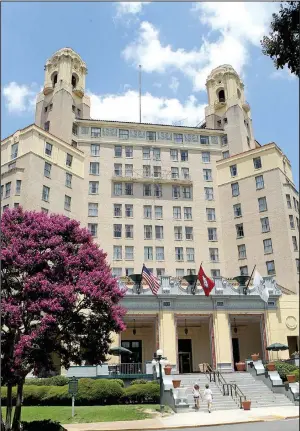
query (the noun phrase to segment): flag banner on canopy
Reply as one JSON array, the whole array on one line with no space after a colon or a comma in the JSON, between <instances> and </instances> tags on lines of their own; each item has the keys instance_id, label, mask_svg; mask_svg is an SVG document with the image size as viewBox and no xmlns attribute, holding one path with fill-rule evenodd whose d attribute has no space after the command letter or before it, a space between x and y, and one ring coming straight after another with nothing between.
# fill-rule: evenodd
<instances>
[{"instance_id":1,"label":"flag banner on canopy","mask_svg":"<svg viewBox=\"0 0 300 431\"><path fill-rule=\"evenodd\" d=\"M204 291L205 296L207 296L207 298L215 285L215 283L213 280L206 276L201 264L198 274L198 279Z\"/></svg>"},{"instance_id":2,"label":"flag banner on canopy","mask_svg":"<svg viewBox=\"0 0 300 431\"><path fill-rule=\"evenodd\" d=\"M159 280L147 269L145 265L143 265L142 272L142 277L144 278L151 290L154 295L157 295L160 285Z\"/></svg>"},{"instance_id":3,"label":"flag banner on canopy","mask_svg":"<svg viewBox=\"0 0 300 431\"><path fill-rule=\"evenodd\" d=\"M269 298L269 291L264 281L264 280L257 270L255 270L255 272L253 282L253 286L255 287L259 294L262 300L267 303Z\"/></svg>"}]
</instances>

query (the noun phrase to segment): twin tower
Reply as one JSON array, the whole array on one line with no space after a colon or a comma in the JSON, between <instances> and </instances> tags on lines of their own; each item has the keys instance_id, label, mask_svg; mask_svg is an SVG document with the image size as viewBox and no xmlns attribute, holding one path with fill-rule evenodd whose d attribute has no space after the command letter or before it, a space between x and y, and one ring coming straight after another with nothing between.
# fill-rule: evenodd
<instances>
[{"instance_id":1,"label":"twin tower","mask_svg":"<svg viewBox=\"0 0 300 431\"><path fill-rule=\"evenodd\" d=\"M72 128L77 119L90 119L90 98L85 95L85 80L87 73L87 66L78 54L70 48L63 48L58 51L46 62L44 86L43 90L38 96L36 107L35 123L40 127L48 131L59 138L71 144L72 140ZM250 106L245 99L244 90L244 85L235 70L229 65L222 65L212 70L206 81L206 85L208 97L208 105L205 109L205 129L222 129L227 133L230 155L237 154L255 148L255 142L253 134Z\"/></svg>"}]
</instances>

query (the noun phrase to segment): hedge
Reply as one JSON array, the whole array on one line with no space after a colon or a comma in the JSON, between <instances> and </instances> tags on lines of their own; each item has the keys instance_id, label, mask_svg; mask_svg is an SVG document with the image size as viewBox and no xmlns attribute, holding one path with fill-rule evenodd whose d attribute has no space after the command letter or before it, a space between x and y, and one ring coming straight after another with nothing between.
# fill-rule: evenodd
<instances>
[{"instance_id":1,"label":"hedge","mask_svg":"<svg viewBox=\"0 0 300 431\"><path fill-rule=\"evenodd\" d=\"M70 379L66 377L61 375L57 375L59 376L55 376L48 378L29 378L25 380L25 385L26 385L34 386L32 385L40 386L64 386L68 384L69 380Z\"/></svg>"},{"instance_id":2,"label":"hedge","mask_svg":"<svg viewBox=\"0 0 300 431\"><path fill-rule=\"evenodd\" d=\"M159 401L159 385L155 382L136 384L123 389L120 380L98 379L87 379L79 379L78 392L76 396L76 405L109 405L123 403L155 403ZM71 405L71 397L68 391L68 385L62 386L51 386L25 385L23 393L23 405L30 406ZM6 390L2 391L2 405L6 405ZM16 396L16 388L13 388L13 404L15 404Z\"/></svg>"},{"instance_id":3,"label":"hedge","mask_svg":"<svg viewBox=\"0 0 300 431\"><path fill-rule=\"evenodd\" d=\"M282 362L276 362L275 365L276 369L278 372L282 380L285 381L287 380L286 375L289 374L293 373L293 372L298 370L298 367L294 365L288 363Z\"/></svg>"},{"instance_id":4,"label":"hedge","mask_svg":"<svg viewBox=\"0 0 300 431\"><path fill-rule=\"evenodd\" d=\"M22 430L25 431L42 431L40 430L47 431L67 431L64 427L57 422L54 422L50 420L40 420L42 421L22 422Z\"/></svg>"}]
</instances>

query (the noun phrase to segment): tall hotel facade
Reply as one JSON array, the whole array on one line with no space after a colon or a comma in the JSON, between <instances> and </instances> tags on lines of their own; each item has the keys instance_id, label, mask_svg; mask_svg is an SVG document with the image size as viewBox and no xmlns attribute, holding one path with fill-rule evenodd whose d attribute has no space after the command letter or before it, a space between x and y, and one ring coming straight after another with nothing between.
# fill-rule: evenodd
<instances>
[{"instance_id":1,"label":"tall hotel facade","mask_svg":"<svg viewBox=\"0 0 300 431\"><path fill-rule=\"evenodd\" d=\"M232 339L238 337L232 328L240 325L240 333L251 331L257 335L248 341L241 335L238 352L241 359L257 350L265 357L264 345L271 341L289 342L291 350L298 348L299 334L298 317L299 263L299 197L293 180L290 162L274 141L262 146L255 140L249 103L245 100L243 83L231 65L223 65L213 70L207 78L208 105L205 110L205 122L199 127L98 120L90 119L90 99L85 93L86 64L71 48L63 48L55 53L45 64L44 90L37 97L35 123L4 139L1 144L2 166L1 182L2 210L19 205L26 209L62 214L75 219L90 230L94 238L107 253L113 273L130 288L123 303L129 311L126 317L128 329L113 341L134 349L136 361L150 361L157 346L162 347L174 367L196 371L199 362L210 362L221 368L232 367L237 358ZM254 266L275 288L270 290L270 303L266 306L252 288L246 297L228 280L241 274L250 275ZM183 276L197 273L201 261L207 274L217 281L209 302L199 287L194 296L189 292ZM143 263L160 278L162 284L157 300L144 285L139 295L128 276L141 272ZM200 336L205 349L197 347ZM190 356L182 357L183 350L187 350ZM133 324L138 337L132 333Z\"/></svg>"}]
</instances>

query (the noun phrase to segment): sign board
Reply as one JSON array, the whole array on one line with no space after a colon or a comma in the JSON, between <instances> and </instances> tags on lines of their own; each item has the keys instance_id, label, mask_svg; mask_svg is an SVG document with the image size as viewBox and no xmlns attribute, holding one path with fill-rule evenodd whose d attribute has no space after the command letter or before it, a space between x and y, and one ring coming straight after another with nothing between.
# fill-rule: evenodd
<instances>
[{"instance_id":1,"label":"sign board","mask_svg":"<svg viewBox=\"0 0 300 431\"><path fill-rule=\"evenodd\" d=\"M69 386L68 390L69 394L74 395L76 395L78 391L78 379L74 378L72 378L69 382Z\"/></svg>"}]
</instances>

